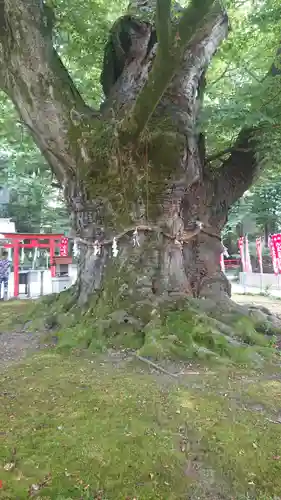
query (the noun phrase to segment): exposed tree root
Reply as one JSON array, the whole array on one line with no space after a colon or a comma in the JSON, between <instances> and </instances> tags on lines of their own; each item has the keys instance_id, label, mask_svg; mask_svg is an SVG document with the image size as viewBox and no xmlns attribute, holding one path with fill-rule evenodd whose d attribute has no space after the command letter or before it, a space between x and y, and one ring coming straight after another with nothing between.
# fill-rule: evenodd
<instances>
[{"instance_id":1,"label":"exposed tree root","mask_svg":"<svg viewBox=\"0 0 281 500\"><path fill-rule=\"evenodd\" d=\"M275 351L272 346L275 342L275 336L281 335L281 319L274 315L267 309L237 304L227 297L219 302L209 299L195 299L183 295L159 297L134 301L119 300L115 302L105 301L101 295L94 304L81 314L78 309L69 310L68 306L71 295L66 294L44 307L44 313L39 307L38 313L45 321L56 316L56 322L51 325L58 330L58 347L81 348L88 348L94 351L108 348L127 349L134 350L137 359L172 377L176 376L154 363L163 359L204 360L212 360L219 362L262 365L264 361L273 360Z\"/></svg>"},{"instance_id":2,"label":"exposed tree root","mask_svg":"<svg viewBox=\"0 0 281 500\"><path fill-rule=\"evenodd\" d=\"M135 354L135 357L139 360L147 364L158 371L159 371L168 375L171 377L177 377L178 375L179 374L175 374L168 371L159 365L146 358L143 357L137 354Z\"/></svg>"}]
</instances>

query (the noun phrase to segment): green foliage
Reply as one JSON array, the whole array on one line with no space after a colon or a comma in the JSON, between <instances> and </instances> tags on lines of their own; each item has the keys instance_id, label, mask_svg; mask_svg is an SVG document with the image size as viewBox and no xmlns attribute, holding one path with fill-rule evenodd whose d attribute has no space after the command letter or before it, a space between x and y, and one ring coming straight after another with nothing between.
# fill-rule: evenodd
<instances>
[{"instance_id":1,"label":"green foliage","mask_svg":"<svg viewBox=\"0 0 281 500\"><path fill-rule=\"evenodd\" d=\"M260 155L266 160L268 167L277 167L280 163L278 148L280 143L279 110L281 102L281 77L271 78L266 78L273 62L276 58L276 53L280 39L281 21L279 1L274 0L243 2L228 0L227 5L231 27L231 31L227 40L223 45L212 62L207 75L207 89L204 112L202 117L204 126L207 126L208 149L211 153L222 150L230 145L241 126L265 126L260 143ZM220 162L213 164L219 166Z\"/></svg>"},{"instance_id":2,"label":"green foliage","mask_svg":"<svg viewBox=\"0 0 281 500\"><path fill-rule=\"evenodd\" d=\"M56 30L55 45L65 64L76 84L86 100L92 105L99 106L103 98L100 82L100 74L103 58L104 47L108 37L109 30L116 19L125 12L127 5L127 0L118 0L117 2L113 0L87 0L82 4L77 0L72 0L71 3L67 0L54 0L53 5L56 18Z\"/></svg>"},{"instance_id":3,"label":"green foliage","mask_svg":"<svg viewBox=\"0 0 281 500\"><path fill-rule=\"evenodd\" d=\"M8 187L10 194L10 200L8 205L0 206L0 217L9 217L15 220L17 232L64 232L68 227L68 216L61 191L52 186L53 178L48 166L41 154L34 144L28 132L20 122L10 102L6 100L4 95L0 93L0 104L2 112L0 118L0 185Z\"/></svg>"}]
</instances>

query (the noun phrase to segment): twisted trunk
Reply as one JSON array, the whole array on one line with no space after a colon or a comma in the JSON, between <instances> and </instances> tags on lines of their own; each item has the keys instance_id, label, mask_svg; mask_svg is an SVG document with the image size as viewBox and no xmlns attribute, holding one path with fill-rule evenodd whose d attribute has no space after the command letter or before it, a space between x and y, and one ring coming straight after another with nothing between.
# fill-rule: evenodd
<instances>
[{"instance_id":1,"label":"twisted trunk","mask_svg":"<svg viewBox=\"0 0 281 500\"><path fill-rule=\"evenodd\" d=\"M81 212L85 221L87 201L83 202L76 212L80 214L78 223L73 208L74 233L80 237L81 249L81 260L77 285L79 301L83 305L92 293L109 287L108 274L121 284L121 289L127 289L132 301L139 298L182 293L197 297L213 296L218 300L230 295L230 286L220 267L220 257L222 250L220 235L226 221L229 205L240 195L242 176L238 180L237 186L231 169L236 168L238 177L246 163L253 160L252 148L247 156L245 150L241 166L241 153L234 151L234 161L230 158L222 176L212 172L206 160L204 135L198 132L198 121L203 100L206 70L214 53L227 34L228 24L226 13L216 7L205 19L202 14L200 30L194 33L184 49L179 66L175 68L171 58L176 56L174 48L164 62L164 73L162 77L167 83L164 94L157 86L164 82L149 78L152 63L161 66L161 50L159 60L154 61L160 48L153 25L128 18L122 19L115 26L106 48L102 78L106 99L102 107L102 117L108 124L112 115L121 119L118 136L107 153L103 151L102 162L108 162L104 181L96 188L101 179L94 172L91 181L99 195L99 209L90 211L90 217L96 217L93 225L87 223L81 224ZM121 49L115 47L124 31L131 33L131 44L122 47L123 61L111 57ZM118 240L119 256L113 258L111 246L115 236ZM250 132L237 140L237 149L249 142ZM152 110L154 93L158 94L158 101L147 123L148 111ZM133 231L138 228L139 246L133 246ZM252 170L243 179L244 189L251 182ZM92 242L100 241L100 253L96 255ZM119 70L114 78L113 64ZM147 127L141 135L139 128ZM150 98L149 109L146 101ZM70 196L70 204L75 205ZM119 35L116 42L116 31Z\"/></svg>"}]
</instances>

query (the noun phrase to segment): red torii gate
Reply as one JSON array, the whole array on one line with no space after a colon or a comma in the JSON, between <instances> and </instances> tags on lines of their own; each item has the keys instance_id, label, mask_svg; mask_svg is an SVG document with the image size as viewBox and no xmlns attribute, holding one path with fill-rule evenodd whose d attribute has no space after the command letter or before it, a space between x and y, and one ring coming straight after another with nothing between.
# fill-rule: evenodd
<instances>
[{"instance_id":1,"label":"red torii gate","mask_svg":"<svg viewBox=\"0 0 281 500\"><path fill-rule=\"evenodd\" d=\"M63 234L42 234L20 233L2 233L5 240L9 240L11 242L2 244L4 248L11 248L14 250L13 255L14 277L14 295L16 298L19 294L19 266L20 262L19 257L19 250L22 248L44 248L49 250L50 254L50 262L51 276L56 277L56 272L55 259L54 261L56 247L60 247L60 253L64 255L66 252L66 248L64 248L68 241ZM29 242L24 243L25 239Z\"/></svg>"}]
</instances>

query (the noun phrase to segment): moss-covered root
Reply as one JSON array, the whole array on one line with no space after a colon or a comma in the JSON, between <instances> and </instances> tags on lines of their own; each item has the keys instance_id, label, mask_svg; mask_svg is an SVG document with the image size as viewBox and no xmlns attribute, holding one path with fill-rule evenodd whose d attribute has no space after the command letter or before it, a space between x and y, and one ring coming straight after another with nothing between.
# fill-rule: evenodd
<instances>
[{"instance_id":1,"label":"moss-covered root","mask_svg":"<svg viewBox=\"0 0 281 500\"><path fill-rule=\"evenodd\" d=\"M244 308L230 301L226 304L218 304L209 300L202 300L182 298L171 298L151 301L146 300L128 304L123 304L124 307L113 311L99 303L85 314L81 315L67 313L64 318L65 322L58 333L58 349L86 348L96 352L110 348L135 350L142 356L159 361L164 358L190 360L194 359L227 363L252 364L259 366L270 359L276 360L276 352L272 346L275 342L275 336L281 332L278 318L273 317L267 312Z\"/></svg>"},{"instance_id":2,"label":"moss-covered root","mask_svg":"<svg viewBox=\"0 0 281 500\"><path fill-rule=\"evenodd\" d=\"M38 330L38 320L43 324L44 329L56 331L58 348L68 350L77 349L88 349L94 352L103 351L108 348L123 349L133 349L143 356L157 360L168 358L188 360L195 359L227 363L254 364L261 366L265 360L275 359L273 345L276 341L276 336L281 335L281 320L264 308L260 310L254 307L244 307L229 300L221 303L217 303L209 299L202 300L183 297L173 297L151 300L146 299L135 302L121 299L116 302L106 302L102 300L95 300L92 306L83 311L74 307L70 308L73 303L73 293L69 292L55 297L51 297L38 302L34 306L31 317Z\"/></svg>"},{"instance_id":3,"label":"moss-covered root","mask_svg":"<svg viewBox=\"0 0 281 500\"><path fill-rule=\"evenodd\" d=\"M275 352L272 347L274 337L269 337L278 331L275 325L259 314L252 314L235 305L226 308L210 301L193 300L178 302L172 305L167 303L156 310L144 329L144 342L139 352L144 356L158 359L167 358L196 359L213 360L217 362L232 362L242 364L251 364L262 365L264 361L274 357Z\"/></svg>"}]
</instances>

